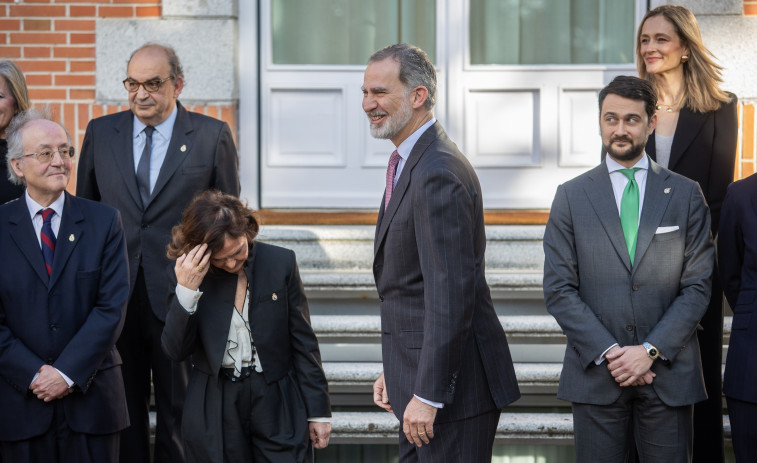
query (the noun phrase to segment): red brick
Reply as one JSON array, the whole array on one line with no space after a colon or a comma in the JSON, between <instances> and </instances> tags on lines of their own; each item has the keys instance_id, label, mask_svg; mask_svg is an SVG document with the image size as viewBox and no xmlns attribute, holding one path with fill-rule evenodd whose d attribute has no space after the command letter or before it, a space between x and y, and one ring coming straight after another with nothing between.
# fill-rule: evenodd
<instances>
[{"instance_id":1,"label":"red brick","mask_svg":"<svg viewBox=\"0 0 757 463\"><path fill-rule=\"evenodd\" d=\"M90 101L95 99L95 90L74 89L70 89L70 99L90 100Z\"/></svg>"},{"instance_id":2,"label":"red brick","mask_svg":"<svg viewBox=\"0 0 757 463\"><path fill-rule=\"evenodd\" d=\"M65 74L55 74L55 85L59 87L72 86L88 86L93 87L95 84L95 79L94 75L87 75Z\"/></svg>"},{"instance_id":3,"label":"red brick","mask_svg":"<svg viewBox=\"0 0 757 463\"><path fill-rule=\"evenodd\" d=\"M75 114L75 104L71 103L63 103L63 113L62 122L65 127L71 132L75 130L76 126L75 125L76 121Z\"/></svg>"},{"instance_id":4,"label":"red brick","mask_svg":"<svg viewBox=\"0 0 757 463\"><path fill-rule=\"evenodd\" d=\"M69 63L71 72L93 72L96 70L95 61L70 61Z\"/></svg>"},{"instance_id":5,"label":"red brick","mask_svg":"<svg viewBox=\"0 0 757 463\"><path fill-rule=\"evenodd\" d=\"M66 61L58 60L20 60L15 62L23 72L38 72L61 71L66 71Z\"/></svg>"},{"instance_id":6,"label":"red brick","mask_svg":"<svg viewBox=\"0 0 757 463\"><path fill-rule=\"evenodd\" d=\"M0 30L9 31L16 31L20 30L21 21L17 19L0 19ZM0 7L0 11L2 11L4 7Z\"/></svg>"},{"instance_id":7,"label":"red brick","mask_svg":"<svg viewBox=\"0 0 757 463\"><path fill-rule=\"evenodd\" d=\"M0 56L4 58L21 58L21 47L15 46L0 46Z\"/></svg>"},{"instance_id":8,"label":"red brick","mask_svg":"<svg viewBox=\"0 0 757 463\"><path fill-rule=\"evenodd\" d=\"M745 178L751 175L756 172L755 171L754 162L750 161L746 161L742 162L742 177L740 178Z\"/></svg>"},{"instance_id":9,"label":"red brick","mask_svg":"<svg viewBox=\"0 0 757 463\"><path fill-rule=\"evenodd\" d=\"M98 9L98 17L134 17L134 7L128 6L99 6Z\"/></svg>"},{"instance_id":10,"label":"red brick","mask_svg":"<svg viewBox=\"0 0 757 463\"><path fill-rule=\"evenodd\" d=\"M51 3L51 0L22 0L26 3Z\"/></svg>"},{"instance_id":11,"label":"red brick","mask_svg":"<svg viewBox=\"0 0 757 463\"><path fill-rule=\"evenodd\" d=\"M50 88L29 88L30 99L33 101L56 100L66 100L66 89Z\"/></svg>"},{"instance_id":12,"label":"red brick","mask_svg":"<svg viewBox=\"0 0 757 463\"><path fill-rule=\"evenodd\" d=\"M23 27L24 31L51 31L51 19L23 19Z\"/></svg>"},{"instance_id":13,"label":"red brick","mask_svg":"<svg viewBox=\"0 0 757 463\"><path fill-rule=\"evenodd\" d=\"M100 117L103 115L103 106L98 104L94 104L92 108L92 119Z\"/></svg>"},{"instance_id":14,"label":"red brick","mask_svg":"<svg viewBox=\"0 0 757 463\"><path fill-rule=\"evenodd\" d=\"M54 22L54 27L56 31L95 31L96 24L94 20L83 20L61 19L56 19Z\"/></svg>"},{"instance_id":15,"label":"red brick","mask_svg":"<svg viewBox=\"0 0 757 463\"><path fill-rule=\"evenodd\" d=\"M747 15L757 15L757 4L750 4L744 3L744 14Z\"/></svg>"},{"instance_id":16,"label":"red brick","mask_svg":"<svg viewBox=\"0 0 757 463\"><path fill-rule=\"evenodd\" d=\"M74 3L83 4L81 3L88 4L109 3L111 3L111 0L55 0L56 3Z\"/></svg>"},{"instance_id":17,"label":"red brick","mask_svg":"<svg viewBox=\"0 0 757 463\"><path fill-rule=\"evenodd\" d=\"M59 58L95 58L95 47L55 47L53 50L54 57Z\"/></svg>"},{"instance_id":18,"label":"red brick","mask_svg":"<svg viewBox=\"0 0 757 463\"><path fill-rule=\"evenodd\" d=\"M70 44L95 44L95 33L70 33Z\"/></svg>"},{"instance_id":19,"label":"red brick","mask_svg":"<svg viewBox=\"0 0 757 463\"><path fill-rule=\"evenodd\" d=\"M69 8L69 17L96 17L96 6L79 6L71 5Z\"/></svg>"},{"instance_id":20,"label":"red brick","mask_svg":"<svg viewBox=\"0 0 757 463\"><path fill-rule=\"evenodd\" d=\"M84 131L90 119L90 103L79 103L77 110L78 111L77 118L77 130Z\"/></svg>"},{"instance_id":21,"label":"red brick","mask_svg":"<svg viewBox=\"0 0 757 463\"><path fill-rule=\"evenodd\" d=\"M24 57L29 58L51 58L51 47L47 46L40 47L30 46L24 46L23 51Z\"/></svg>"},{"instance_id":22,"label":"red brick","mask_svg":"<svg viewBox=\"0 0 757 463\"><path fill-rule=\"evenodd\" d=\"M66 12L66 6L40 5L9 5L10 12L10 16L15 17L28 17L41 16L45 17L54 16L65 16Z\"/></svg>"},{"instance_id":23,"label":"red brick","mask_svg":"<svg viewBox=\"0 0 757 463\"><path fill-rule=\"evenodd\" d=\"M26 81L28 86L48 86L52 85L52 76L49 74L35 74L27 73L25 76Z\"/></svg>"},{"instance_id":24,"label":"red brick","mask_svg":"<svg viewBox=\"0 0 757 463\"><path fill-rule=\"evenodd\" d=\"M7 44L8 42L7 34L3 33L0 33L0 44Z\"/></svg>"},{"instance_id":25,"label":"red brick","mask_svg":"<svg viewBox=\"0 0 757 463\"><path fill-rule=\"evenodd\" d=\"M161 6L138 6L136 9L136 17L159 17L161 14Z\"/></svg>"},{"instance_id":26,"label":"red brick","mask_svg":"<svg viewBox=\"0 0 757 463\"><path fill-rule=\"evenodd\" d=\"M160 1L152 0L112 0L112 3L117 4L121 3L140 4L160 4Z\"/></svg>"},{"instance_id":27,"label":"red brick","mask_svg":"<svg viewBox=\"0 0 757 463\"><path fill-rule=\"evenodd\" d=\"M65 44L67 38L65 33L43 32L27 32L29 33L21 32L11 33L10 36L11 43L30 44L32 43L37 44Z\"/></svg>"}]
</instances>

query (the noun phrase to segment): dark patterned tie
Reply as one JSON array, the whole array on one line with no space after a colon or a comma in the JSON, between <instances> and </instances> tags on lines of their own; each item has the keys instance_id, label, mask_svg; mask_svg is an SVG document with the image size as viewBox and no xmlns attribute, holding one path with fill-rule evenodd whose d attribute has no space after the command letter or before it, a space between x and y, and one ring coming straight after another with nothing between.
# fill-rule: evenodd
<instances>
[{"instance_id":1,"label":"dark patterned tie","mask_svg":"<svg viewBox=\"0 0 757 463\"><path fill-rule=\"evenodd\" d=\"M42 245L41 246L43 257L48 275L51 274L56 243L56 238L51 225L52 218L54 214L54 210L50 208L47 208L40 211L43 219L43 223L40 235Z\"/></svg>"},{"instance_id":2,"label":"dark patterned tie","mask_svg":"<svg viewBox=\"0 0 757 463\"><path fill-rule=\"evenodd\" d=\"M394 185L394 181L396 174L397 167L400 160L400 156L396 150L395 150L390 157L386 175L385 205L385 209L387 208L392 195Z\"/></svg>"},{"instance_id":3,"label":"dark patterned tie","mask_svg":"<svg viewBox=\"0 0 757 463\"><path fill-rule=\"evenodd\" d=\"M143 208L147 206L150 196L150 164L152 141L152 135L155 129L153 126L146 126L144 130L146 137L145 145L140 159L138 164L137 173L137 182L142 202Z\"/></svg>"}]
</instances>

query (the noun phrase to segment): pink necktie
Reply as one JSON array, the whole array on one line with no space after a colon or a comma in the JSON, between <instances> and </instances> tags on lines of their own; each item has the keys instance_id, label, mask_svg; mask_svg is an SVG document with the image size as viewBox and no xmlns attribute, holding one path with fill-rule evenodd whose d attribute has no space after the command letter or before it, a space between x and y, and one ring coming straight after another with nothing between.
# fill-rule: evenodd
<instances>
[{"instance_id":1,"label":"pink necktie","mask_svg":"<svg viewBox=\"0 0 757 463\"><path fill-rule=\"evenodd\" d=\"M394 184L394 180L398 164L401 158L397 151L395 150L390 157L386 175L385 205L385 211L388 206L393 190Z\"/></svg>"}]
</instances>

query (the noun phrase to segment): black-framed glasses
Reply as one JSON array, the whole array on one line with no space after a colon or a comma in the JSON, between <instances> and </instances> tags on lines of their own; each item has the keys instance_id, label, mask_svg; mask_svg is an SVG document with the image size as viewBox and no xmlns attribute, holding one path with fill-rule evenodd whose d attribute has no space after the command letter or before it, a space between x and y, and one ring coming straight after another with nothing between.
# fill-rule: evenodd
<instances>
[{"instance_id":1,"label":"black-framed glasses","mask_svg":"<svg viewBox=\"0 0 757 463\"><path fill-rule=\"evenodd\" d=\"M164 79L152 79L144 82L140 82L131 78L127 78L122 82L126 90L131 93L134 93L138 91L140 86L143 86L145 90L149 93L153 93L159 91L160 88L166 81L174 79L174 76L170 76Z\"/></svg>"},{"instance_id":2,"label":"black-framed glasses","mask_svg":"<svg viewBox=\"0 0 757 463\"><path fill-rule=\"evenodd\" d=\"M33 156L38 162L43 163L48 163L52 161L56 152L60 155L61 159L64 160L70 159L74 157L76 151L74 147L70 146L63 146L56 149L45 149L37 153L33 153L24 155L21 157L29 157Z\"/></svg>"}]
</instances>

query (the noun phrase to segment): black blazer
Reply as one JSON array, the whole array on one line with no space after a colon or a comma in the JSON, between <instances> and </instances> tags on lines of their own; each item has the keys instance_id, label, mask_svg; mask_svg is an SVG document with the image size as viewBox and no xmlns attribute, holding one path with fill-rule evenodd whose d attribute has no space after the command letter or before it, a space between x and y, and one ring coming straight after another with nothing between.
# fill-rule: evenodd
<instances>
[{"instance_id":1,"label":"black blazer","mask_svg":"<svg viewBox=\"0 0 757 463\"><path fill-rule=\"evenodd\" d=\"M129 425L121 367L121 358L114 345L123 325L129 288L125 241L120 217L117 211L109 207L66 194L51 275L49 279L24 196L0 207L0 252L4 269L0 274L0 417L0 441L26 440L45 433L53 423L54 404L37 399L28 389L35 374L42 365L49 364L66 374L75 384L74 392L61 399L68 425L74 431L87 434L115 433Z\"/></svg>"},{"instance_id":2,"label":"black blazer","mask_svg":"<svg viewBox=\"0 0 757 463\"><path fill-rule=\"evenodd\" d=\"M374 276L380 300L381 312L383 363L388 396L397 418L402 421L405 407L415 393L425 399L446 404L437 414L437 422L453 421L501 408L520 397L506 336L495 312L485 277L484 253L486 244L481 190L475 171L437 122L423 133L415 145L401 173L386 211L381 203L375 239Z\"/></svg>"},{"instance_id":3,"label":"black blazer","mask_svg":"<svg viewBox=\"0 0 757 463\"><path fill-rule=\"evenodd\" d=\"M725 296L734 313L725 371L723 388L725 395L743 401L757 403L757 357L755 353L757 349L757 174L733 183L728 189L722 211L718 254L721 280L723 284Z\"/></svg>"},{"instance_id":4,"label":"black blazer","mask_svg":"<svg viewBox=\"0 0 757 463\"><path fill-rule=\"evenodd\" d=\"M91 120L87 128L79 160L77 182L77 196L103 202L118 209L123 217L130 268L130 287L133 291L138 269L142 267L152 310L160 320L164 320L167 308L165 304L169 283L165 269L170 263L165 249L171 238L171 228L180 222L184 210L196 194L211 188L236 196L240 191L237 154L228 124L213 118L188 111L177 101L178 112L169 146L149 203L143 211L137 187L133 156L133 112L126 111Z\"/></svg>"},{"instance_id":5,"label":"black blazer","mask_svg":"<svg viewBox=\"0 0 757 463\"><path fill-rule=\"evenodd\" d=\"M722 204L728 185L733 181L733 177L736 154L738 125L737 116L737 96L730 94L732 98L731 102L723 104L717 111L702 113L695 113L687 107L681 109L672 144L668 169L698 182L703 192L711 213L711 229L713 237L717 235ZM654 133L649 136L646 146L646 152L656 162L656 145Z\"/></svg>"},{"instance_id":6,"label":"black blazer","mask_svg":"<svg viewBox=\"0 0 757 463\"><path fill-rule=\"evenodd\" d=\"M256 241L250 249L246 270L251 289L248 316L256 349L259 354L266 383L272 383L293 372L299 385L308 417L331 417L327 380L323 371L317 339L310 325L309 310L293 251ZM203 430L215 436L222 436L220 370L227 342L234 305L237 276L214 268L209 271L199 289L203 293L195 313L191 315L181 306L175 296L176 278L171 266L171 287L168 312L161 342L165 353L175 361L182 361L191 355L193 367L185 401L182 427L184 440L203 439L204 435L191 435L191 430ZM222 448L216 448L208 441L208 461L215 461L222 453Z\"/></svg>"}]
</instances>

